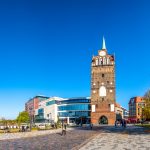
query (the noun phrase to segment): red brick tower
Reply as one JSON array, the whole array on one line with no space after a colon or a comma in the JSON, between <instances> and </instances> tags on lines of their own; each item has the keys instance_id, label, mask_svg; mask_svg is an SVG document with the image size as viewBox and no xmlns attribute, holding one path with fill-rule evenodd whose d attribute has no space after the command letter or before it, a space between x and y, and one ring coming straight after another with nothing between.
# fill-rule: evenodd
<instances>
[{"instance_id":1,"label":"red brick tower","mask_svg":"<svg viewBox=\"0 0 150 150\"><path fill-rule=\"evenodd\" d=\"M114 55L109 55L107 52L106 46L105 44L105 40L103 37L102 49L100 50L98 50L98 54L97 56L93 56L92 60L91 69L91 122L94 124L114 124L115 120L116 120L115 107L115 64Z\"/></svg>"}]
</instances>

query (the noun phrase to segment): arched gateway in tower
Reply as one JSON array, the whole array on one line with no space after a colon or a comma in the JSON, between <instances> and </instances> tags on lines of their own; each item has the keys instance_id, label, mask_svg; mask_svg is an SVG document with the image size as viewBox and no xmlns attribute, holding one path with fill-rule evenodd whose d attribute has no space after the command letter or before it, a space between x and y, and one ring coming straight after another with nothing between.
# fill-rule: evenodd
<instances>
[{"instance_id":1,"label":"arched gateway in tower","mask_svg":"<svg viewBox=\"0 0 150 150\"><path fill-rule=\"evenodd\" d=\"M107 51L105 43L105 39L103 37L102 49L100 50L98 50L98 54L97 56L93 56L92 60L91 69L91 122L94 124L114 124L115 120L116 120L115 107L115 64L114 55L111 55L107 53Z\"/></svg>"}]
</instances>

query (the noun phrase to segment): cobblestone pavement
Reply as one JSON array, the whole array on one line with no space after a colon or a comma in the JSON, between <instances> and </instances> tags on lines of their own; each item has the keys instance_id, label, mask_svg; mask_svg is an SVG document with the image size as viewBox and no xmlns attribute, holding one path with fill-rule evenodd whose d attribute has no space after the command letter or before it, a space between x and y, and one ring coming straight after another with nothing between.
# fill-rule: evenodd
<instances>
[{"instance_id":1,"label":"cobblestone pavement","mask_svg":"<svg viewBox=\"0 0 150 150\"><path fill-rule=\"evenodd\" d=\"M11 139L15 139L27 137L32 137L36 136L49 134L53 133L57 133L61 132L61 129L53 130L54 129L50 130L45 130L41 131L43 130L39 131L25 132L12 133L8 133L0 134L0 140L3 140L8 139L6 140ZM72 130L74 128L69 128L69 130Z\"/></svg>"},{"instance_id":2,"label":"cobblestone pavement","mask_svg":"<svg viewBox=\"0 0 150 150\"><path fill-rule=\"evenodd\" d=\"M134 150L150 150L150 130L139 127L132 126L128 126L125 130L121 127L103 126L100 127L96 126L98 127L93 127L93 131L86 128L67 128L67 132L66 136L61 136L61 129L45 131L28 132L24 133L14 133L0 134L0 150L80 150Z\"/></svg>"},{"instance_id":3,"label":"cobblestone pavement","mask_svg":"<svg viewBox=\"0 0 150 150\"><path fill-rule=\"evenodd\" d=\"M40 131L23 133L7 134L0 135L0 150L70 150L73 148L77 150L81 144L85 142L88 138L89 139L95 135L96 135L97 132L94 130L88 130L84 128L77 128L71 129L73 128L67 128L67 134L64 136L61 135L61 129L45 131Z\"/></svg>"},{"instance_id":4,"label":"cobblestone pavement","mask_svg":"<svg viewBox=\"0 0 150 150\"><path fill-rule=\"evenodd\" d=\"M146 129L141 127L132 126L128 126L125 130L121 127L116 127L118 128L112 127L102 127L101 130L102 132L100 133L90 141L79 149L82 150L150 150L150 129Z\"/></svg>"}]
</instances>

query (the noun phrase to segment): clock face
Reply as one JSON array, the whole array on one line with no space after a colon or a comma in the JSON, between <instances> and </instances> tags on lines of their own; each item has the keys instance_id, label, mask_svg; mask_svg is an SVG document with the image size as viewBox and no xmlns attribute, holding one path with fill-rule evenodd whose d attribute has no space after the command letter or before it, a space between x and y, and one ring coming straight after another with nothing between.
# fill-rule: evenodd
<instances>
[{"instance_id":1,"label":"clock face","mask_svg":"<svg viewBox=\"0 0 150 150\"><path fill-rule=\"evenodd\" d=\"M99 54L101 56L105 56L106 54L106 52L104 51L100 51Z\"/></svg>"}]
</instances>

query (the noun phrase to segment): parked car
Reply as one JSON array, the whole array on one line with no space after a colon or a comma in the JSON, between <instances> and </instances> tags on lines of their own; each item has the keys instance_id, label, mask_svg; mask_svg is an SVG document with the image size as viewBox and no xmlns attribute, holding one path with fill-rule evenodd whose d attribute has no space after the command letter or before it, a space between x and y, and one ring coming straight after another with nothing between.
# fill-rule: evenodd
<instances>
[{"instance_id":1,"label":"parked car","mask_svg":"<svg viewBox=\"0 0 150 150\"><path fill-rule=\"evenodd\" d=\"M40 129L45 129L45 124L39 124L38 127Z\"/></svg>"}]
</instances>

